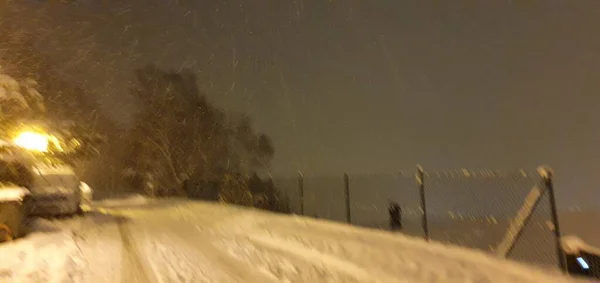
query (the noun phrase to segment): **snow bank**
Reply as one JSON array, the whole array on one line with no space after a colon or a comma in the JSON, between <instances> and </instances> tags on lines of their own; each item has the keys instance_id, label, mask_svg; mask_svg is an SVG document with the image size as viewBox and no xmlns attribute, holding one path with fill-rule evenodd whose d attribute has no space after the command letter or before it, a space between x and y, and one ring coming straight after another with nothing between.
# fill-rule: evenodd
<instances>
[{"instance_id":1,"label":"snow bank","mask_svg":"<svg viewBox=\"0 0 600 283\"><path fill-rule=\"evenodd\" d=\"M84 218L79 218L60 221L52 221L41 219L34 220L28 227L33 232L26 237L18 240L0 245L0 283L11 282L95 282L121 282L121 254L122 246L119 233L110 216L92 215Z\"/></svg>"},{"instance_id":2,"label":"snow bank","mask_svg":"<svg viewBox=\"0 0 600 283\"><path fill-rule=\"evenodd\" d=\"M84 257L68 232L57 232L57 233L33 235L26 240L20 240L7 244L3 244L0 248L0 282L68 282L77 281L81 276L82 268L85 262Z\"/></svg>"},{"instance_id":3,"label":"snow bank","mask_svg":"<svg viewBox=\"0 0 600 283\"><path fill-rule=\"evenodd\" d=\"M243 228L244 237L225 239L221 246L228 249L237 257L245 258L250 263L255 264L280 279L284 278L293 282L511 282L573 282L577 281L560 274L494 257L485 253L454 246L445 245L390 233L369 230L333 223L297 217L295 223L288 218L270 217L261 217L253 221L260 223L252 228L240 224L240 233ZM302 270L290 271L289 264Z\"/></svg>"},{"instance_id":4,"label":"snow bank","mask_svg":"<svg viewBox=\"0 0 600 283\"><path fill-rule=\"evenodd\" d=\"M198 202L188 202L174 206L165 206L149 211L137 210L129 215L136 220L134 235L143 259L152 269L158 282L256 282L275 283L279 282L378 283L411 282L436 283L492 282L505 283L529 282L533 283L544 282L563 283L580 281L557 272L545 270L496 257L489 254L460 247L425 241L388 232L361 228L338 223L293 216L273 214L251 209Z\"/></svg>"},{"instance_id":5,"label":"snow bank","mask_svg":"<svg viewBox=\"0 0 600 283\"><path fill-rule=\"evenodd\" d=\"M447 283L484 282L493 283L584 282L553 271L549 271L491 256L486 253L404 236L400 234L351 226L327 221L268 213L252 209L192 201L152 200L152 205L136 206L132 204L149 202L145 197L135 196L122 200L112 200L107 203L117 206L107 210L121 217L92 212L85 217L59 221L37 221L32 226L37 232L26 238L0 247L0 282L250 282L273 283L288 282L303 283L391 283L398 282ZM580 247L580 243L566 239L571 246Z\"/></svg>"}]
</instances>

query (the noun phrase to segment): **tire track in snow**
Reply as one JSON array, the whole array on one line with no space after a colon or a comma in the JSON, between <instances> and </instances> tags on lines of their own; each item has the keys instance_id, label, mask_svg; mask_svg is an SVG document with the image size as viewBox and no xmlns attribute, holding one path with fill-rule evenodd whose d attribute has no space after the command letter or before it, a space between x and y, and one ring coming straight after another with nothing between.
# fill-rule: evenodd
<instances>
[{"instance_id":1,"label":"tire track in snow","mask_svg":"<svg viewBox=\"0 0 600 283\"><path fill-rule=\"evenodd\" d=\"M239 219L238 212L228 216L216 215L208 216L212 211L194 211L193 215L176 209L164 209L158 214L156 210L151 213L142 212L129 215L137 221L128 225L131 233L125 233L136 239L134 245L138 247L138 258L147 270L146 275L154 277L154 282L241 283L251 282L270 283L281 282L274 280L255 268L253 264L239 260L215 246L214 242L221 238L214 233L224 227L235 227L236 220L231 222L231 218ZM127 282L124 277L123 282ZM201 227L198 223L202 223Z\"/></svg>"},{"instance_id":2,"label":"tire track in snow","mask_svg":"<svg viewBox=\"0 0 600 283\"><path fill-rule=\"evenodd\" d=\"M122 276L121 282L126 283L140 282L141 283L152 283L157 281L155 280L151 280L142 263L140 254L137 250L135 245L132 240L131 234L127 226L126 219L118 219L117 224L121 237L123 245L122 256L123 267L121 268Z\"/></svg>"}]
</instances>

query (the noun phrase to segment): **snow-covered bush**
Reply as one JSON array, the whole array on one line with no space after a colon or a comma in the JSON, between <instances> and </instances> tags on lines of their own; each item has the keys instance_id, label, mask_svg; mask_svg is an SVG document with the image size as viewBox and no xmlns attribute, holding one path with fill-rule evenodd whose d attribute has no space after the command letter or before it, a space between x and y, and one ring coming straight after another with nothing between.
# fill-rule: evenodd
<instances>
[{"instance_id":1,"label":"snow-covered bush","mask_svg":"<svg viewBox=\"0 0 600 283\"><path fill-rule=\"evenodd\" d=\"M30 118L37 114L43 113L45 110L43 97L37 89L38 85L36 81L32 79L27 79L19 80L7 74L0 73L0 113L4 119L11 118Z\"/></svg>"}]
</instances>

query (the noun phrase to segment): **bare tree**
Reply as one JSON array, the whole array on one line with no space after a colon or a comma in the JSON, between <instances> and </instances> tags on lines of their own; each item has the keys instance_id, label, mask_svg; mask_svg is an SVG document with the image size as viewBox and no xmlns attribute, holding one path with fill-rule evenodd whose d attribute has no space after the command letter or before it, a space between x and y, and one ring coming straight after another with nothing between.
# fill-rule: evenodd
<instances>
[{"instance_id":1,"label":"bare tree","mask_svg":"<svg viewBox=\"0 0 600 283\"><path fill-rule=\"evenodd\" d=\"M132 146L128 157L129 173L136 185L155 195L168 194L195 194L182 188L185 180L197 187L214 183L220 189L220 201L252 205L252 196L248 188L249 175L254 171L268 167L274 151L271 141L266 135L255 132L248 117L243 115L234 117L211 105L198 88L195 75L190 71L171 72L161 70L151 65L136 71L138 84L132 91L142 106L142 110L137 119L136 126L129 139Z\"/></svg>"}]
</instances>

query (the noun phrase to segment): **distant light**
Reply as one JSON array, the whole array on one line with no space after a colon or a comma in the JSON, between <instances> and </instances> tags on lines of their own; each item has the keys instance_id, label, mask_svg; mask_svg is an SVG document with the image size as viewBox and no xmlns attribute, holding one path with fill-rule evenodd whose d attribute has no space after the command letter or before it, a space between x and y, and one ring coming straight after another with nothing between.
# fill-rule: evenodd
<instances>
[{"instance_id":1,"label":"distant light","mask_svg":"<svg viewBox=\"0 0 600 283\"><path fill-rule=\"evenodd\" d=\"M580 265L583 269L589 269L589 266L587 262L581 257L577 257L577 260Z\"/></svg>"}]
</instances>

